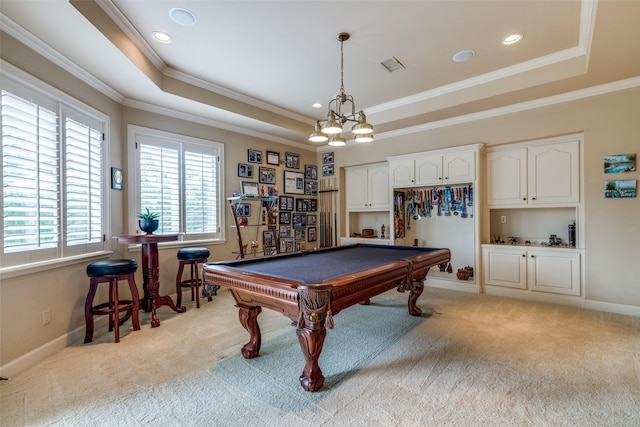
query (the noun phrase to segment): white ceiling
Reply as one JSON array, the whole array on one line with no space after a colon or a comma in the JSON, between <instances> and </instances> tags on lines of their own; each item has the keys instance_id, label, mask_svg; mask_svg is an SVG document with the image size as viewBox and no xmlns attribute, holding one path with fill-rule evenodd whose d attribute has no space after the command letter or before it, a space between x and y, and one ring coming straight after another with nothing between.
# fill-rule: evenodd
<instances>
[{"instance_id":1,"label":"white ceiling","mask_svg":"<svg viewBox=\"0 0 640 427\"><path fill-rule=\"evenodd\" d=\"M381 139L425 124L640 76L640 1L521 0L337 1L71 0L2 0L0 7L2 29L124 105L188 115L220 127L291 145L309 145L306 139L315 121L326 116L327 103L340 89L340 45L335 36L344 30L352 35L344 45L344 89L354 97L357 109L363 109ZM170 19L169 10L175 7L187 8L198 17L194 26L181 26ZM394 56L407 68L391 74L379 63ZM161 44L152 40L151 31L162 30L172 35L172 44ZM521 42L512 46L501 46L500 39L514 32L525 34ZM458 63L451 60L456 52L469 49L477 53L470 61ZM316 101L325 105L320 111L310 107Z\"/></svg>"}]
</instances>

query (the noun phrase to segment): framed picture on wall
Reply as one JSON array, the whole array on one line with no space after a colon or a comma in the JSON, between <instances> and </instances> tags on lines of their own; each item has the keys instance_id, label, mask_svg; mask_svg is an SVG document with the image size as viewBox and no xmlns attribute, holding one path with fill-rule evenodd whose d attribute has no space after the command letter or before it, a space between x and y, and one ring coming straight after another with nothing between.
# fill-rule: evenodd
<instances>
[{"instance_id":1,"label":"framed picture on wall","mask_svg":"<svg viewBox=\"0 0 640 427\"><path fill-rule=\"evenodd\" d=\"M241 181L241 185L242 193L246 196L244 197L252 198L256 198L260 197L258 183L253 182Z\"/></svg>"},{"instance_id":2,"label":"framed picture on wall","mask_svg":"<svg viewBox=\"0 0 640 427\"><path fill-rule=\"evenodd\" d=\"M291 222L291 217L292 213L290 212L279 212L279 223L282 224L290 224Z\"/></svg>"},{"instance_id":3,"label":"framed picture on wall","mask_svg":"<svg viewBox=\"0 0 640 427\"><path fill-rule=\"evenodd\" d=\"M304 194L304 175L303 173L284 170L284 193L293 194Z\"/></svg>"},{"instance_id":4,"label":"framed picture on wall","mask_svg":"<svg viewBox=\"0 0 640 427\"><path fill-rule=\"evenodd\" d=\"M262 151L249 149L248 152L248 162L251 163L256 163L261 164L262 162Z\"/></svg>"},{"instance_id":5,"label":"framed picture on wall","mask_svg":"<svg viewBox=\"0 0 640 427\"><path fill-rule=\"evenodd\" d=\"M253 179L253 165L251 165L239 163L238 166L238 177Z\"/></svg>"},{"instance_id":6,"label":"framed picture on wall","mask_svg":"<svg viewBox=\"0 0 640 427\"><path fill-rule=\"evenodd\" d=\"M275 168L267 167L259 167L259 182L265 184L275 184L276 182L276 170Z\"/></svg>"},{"instance_id":7,"label":"framed picture on wall","mask_svg":"<svg viewBox=\"0 0 640 427\"><path fill-rule=\"evenodd\" d=\"M286 152L285 155L285 166L288 168L296 169L300 169L300 160L299 155L294 153Z\"/></svg>"},{"instance_id":8,"label":"framed picture on wall","mask_svg":"<svg viewBox=\"0 0 640 427\"><path fill-rule=\"evenodd\" d=\"M279 153L277 152L271 151L267 151L267 164L274 165L279 165L280 163Z\"/></svg>"},{"instance_id":9,"label":"framed picture on wall","mask_svg":"<svg viewBox=\"0 0 640 427\"><path fill-rule=\"evenodd\" d=\"M322 154L322 163L325 164L334 163L334 153L332 152L327 152Z\"/></svg>"},{"instance_id":10,"label":"framed picture on wall","mask_svg":"<svg viewBox=\"0 0 640 427\"><path fill-rule=\"evenodd\" d=\"M317 238L316 227L309 227L307 230L308 243L309 242L313 242L317 240Z\"/></svg>"},{"instance_id":11,"label":"framed picture on wall","mask_svg":"<svg viewBox=\"0 0 640 427\"><path fill-rule=\"evenodd\" d=\"M322 166L322 172L323 176L330 176L334 175L334 165L332 164L326 164Z\"/></svg>"},{"instance_id":12,"label":"framed picture on wall","mask_svg":"<svg viewBox=\"0 0 640 427\"><path fill-rule=\"evenodd\" d=\"M318 175L317 174L317 166L313 165L305 165L305 179L316 180Z\"/></svg>"},{"instance_id":13,"label":"framed picture on wall","mask_svg":"<svg viewBox=\"0 0 640 427\"><path fill-rule=\"evenodd\" d=\"M315 181L305 180L305 190L304 194L307 195L317 196L317 186L318 185L317 181Z\"/></svg>"}]
</instances>

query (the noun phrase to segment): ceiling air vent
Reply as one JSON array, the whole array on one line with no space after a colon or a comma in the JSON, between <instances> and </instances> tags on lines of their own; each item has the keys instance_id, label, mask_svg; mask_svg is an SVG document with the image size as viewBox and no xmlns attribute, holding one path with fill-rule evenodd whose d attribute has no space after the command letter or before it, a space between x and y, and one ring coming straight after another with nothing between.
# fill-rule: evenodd
<instances>
[{"instance_id":1,"label":"ceiling air vent","mask_svg":"<svg viewBox=\"0 0 640 427\"><path fill-rule=\"evenodd\" d=\"M406 69L406 68L397 58L393 57L391 57L391 58L381 62L382 65L390 72L398 71L399 70Z\"/></svg>"}]
</instances>

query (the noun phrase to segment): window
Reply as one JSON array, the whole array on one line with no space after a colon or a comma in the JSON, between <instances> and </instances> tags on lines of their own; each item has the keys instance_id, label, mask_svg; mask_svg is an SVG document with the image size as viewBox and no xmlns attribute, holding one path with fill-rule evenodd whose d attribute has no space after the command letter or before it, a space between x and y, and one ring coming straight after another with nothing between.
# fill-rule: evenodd
<instances>
[{"instance_id":1,"label":"window","mask_svg":"<svg viewBox=\"0 0 640 427\"><path fill-rule=\"evenodd\" d=\"M41 90L3 75L1 92L2 164L2 226L0 264L3 268L56 260L105 250L103 221L105 209L103 134L106 118L99 119L86 107L65 96L64 102L52 94L55 90Z\"/></svg>"},{"instance_id":2,"label":"window","mask_svg":"<svg viewBox=\"0 0 640 427\"><path fill-rule=\"evenodd\" d=\"M222 170L221 161L223 148L222 144L130 125L129 130L130 150L135 150L129 158L136 159L130 167L133 192L134 199L130 205L135 207L135 214L147 209L160 213L160 226L157 233L183 233L183 240L221 240L222 203L220 199ZM131 222L133 231L137 231L137 219L133 217Z\"/></svg>"}]
</instances>

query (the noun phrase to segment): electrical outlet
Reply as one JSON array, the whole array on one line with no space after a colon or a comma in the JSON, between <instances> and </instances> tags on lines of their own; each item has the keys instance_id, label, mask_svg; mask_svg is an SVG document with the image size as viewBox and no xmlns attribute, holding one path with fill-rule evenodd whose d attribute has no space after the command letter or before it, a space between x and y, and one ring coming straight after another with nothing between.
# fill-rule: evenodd
<instances>
[{"instance_id":1,"label":"electrical outlet","mask_svg":"<svg viewBox=\"0 0 640 427\"><path fill-rule=\"evenodd\" d=\"M501 223L506 223L507 221L507 217L506 215L502 215L500 219Z\"/></svg>"},{"instance_id":2,"label":"electrical outlet","mask_svg":"<svg viewBox=\"0 0 640 427\"><path fill-rule=\"evenodd\" d=\"M43 326L51 323L51 309L45 309L42 313L42 324Z\"/></svg>"}]
</instances>

